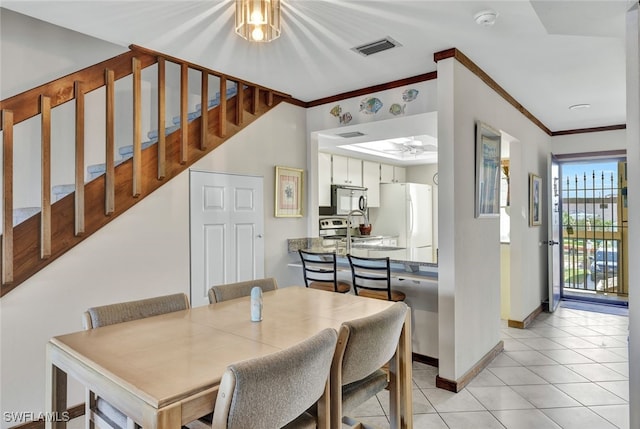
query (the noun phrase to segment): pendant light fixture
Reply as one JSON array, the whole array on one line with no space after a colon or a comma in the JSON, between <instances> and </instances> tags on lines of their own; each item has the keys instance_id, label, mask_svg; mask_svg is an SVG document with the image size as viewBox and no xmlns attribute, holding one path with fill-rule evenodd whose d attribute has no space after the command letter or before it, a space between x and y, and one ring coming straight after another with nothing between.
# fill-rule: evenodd
<instances>
[{"instance_id":1,"label":"pendant light fixture","mask_svg":"<svg viewBox=\"0 0 640 429\"><path fill-rule=\"evenodd\" d=\"M236 22L235 29L236 33L248 41L259 42L269 42L279 37L281 30L281 19L280 0L236 0Z\"/></svg>"}]
</instances>

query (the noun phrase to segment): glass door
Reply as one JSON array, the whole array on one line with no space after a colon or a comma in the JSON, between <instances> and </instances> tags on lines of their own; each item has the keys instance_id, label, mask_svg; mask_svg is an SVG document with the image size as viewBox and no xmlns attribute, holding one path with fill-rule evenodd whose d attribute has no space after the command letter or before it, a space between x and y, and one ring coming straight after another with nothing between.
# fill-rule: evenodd
<instances>
[{"instance_id":1,"label":"glass door","mask_svg":"<svg viewBox=\"0 0 640 429\"><path fill-rule=\"evenodd\" d=\"M624 254L627 239L626 228L626 162L618 160L587 160L561 163L561 199L562 233L561 241L562 295L574 299L606 301L612 303L626 304L628 293L628 277Z\"/></svg>"}]
</instances>

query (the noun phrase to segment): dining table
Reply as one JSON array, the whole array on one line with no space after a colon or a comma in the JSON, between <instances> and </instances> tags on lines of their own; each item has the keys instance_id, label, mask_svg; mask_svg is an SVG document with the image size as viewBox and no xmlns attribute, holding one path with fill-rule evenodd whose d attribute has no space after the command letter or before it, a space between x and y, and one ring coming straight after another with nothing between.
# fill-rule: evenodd
<instances>
[{"instance_id":1,"label":"dining table","mask_svg":"<svg viewBox=\"0 0 640 429\"><path fill-rule=\"evenodd\" d=\"M67 409L67 377L73 378L103 400L108 402L127 416L128 426L138 425L146 429L176 429L213 411L221 377L229 365L235 362L262 356L288 348L328 328L338 330L343 322L373 315L389 307L392 302L295 286L290 286L263 293L262 321L251 321L250 296L161 315L53 337L47 344L47 394L46 403L47 411L60 414ZM408 310L396 352L389 365L390 428L412 428L412 375L411 314ZM46 421L46 429L66 429L65 420ZM320 427L328 427L328 402L326 400L325 415L319 416Z\"/></svg>"}]
</instances>

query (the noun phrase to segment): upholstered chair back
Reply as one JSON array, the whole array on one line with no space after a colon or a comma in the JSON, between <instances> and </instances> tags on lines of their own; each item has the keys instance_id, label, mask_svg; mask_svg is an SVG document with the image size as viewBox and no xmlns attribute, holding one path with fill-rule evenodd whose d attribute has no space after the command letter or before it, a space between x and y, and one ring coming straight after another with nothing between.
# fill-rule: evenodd
<instances>
[{"instance_id":1,"label":"upholstered chair back","mask_svg":"<svg viewBox=\"0 0 640 429\"><path fill-rule=\"evenodd\" d=\"M183 293L168 295L133 301L112 304L89 308L84 314L83 321L84 329L90 329L144 318L158 315L187 309L190 307L188 297Z\"/></svg>"},{"instance_id":2,"label":"upholstered chair back","mask_svg":"<svg viewBox=\"0 0 640 429\"><path fill-rule=\"evenodd\" d=\"M236 363L229 366L223 376L218 393L213 416L212 429L270 429L286 427L316 427L315 418L305 412L325 394L338 334L332 329L325 330L292 347L272 354Z\"/></svg>"},{"instance_id":3,"label":"upholstered chair back","mask_svg":"<svg viewBox=\"0 0 640 429\"><path fill-rule=\"evenodd\" d=\"M260 286L263 292L275 290L278 286L275 278L265 278L263 279L259 279L234 283L214 286L210 288L208 292L209 302L212 303L220 302L251 295L251 289L255 286Z\"/></svg>"},{"instance_id":4,"label":"upholstered chair back","mask_svg":"<svg viewBox=\"0 0 640 429\"><path fill-rule=\"evenodd\" d=\"M342 385L344 385L363 379L387 363L395 353L407 310L407 305L399 301L386 310L368 317L357 319L343 323L342 328L348 330L348 339L346 343L342 360Z\"/></svg>"}]
</instances>

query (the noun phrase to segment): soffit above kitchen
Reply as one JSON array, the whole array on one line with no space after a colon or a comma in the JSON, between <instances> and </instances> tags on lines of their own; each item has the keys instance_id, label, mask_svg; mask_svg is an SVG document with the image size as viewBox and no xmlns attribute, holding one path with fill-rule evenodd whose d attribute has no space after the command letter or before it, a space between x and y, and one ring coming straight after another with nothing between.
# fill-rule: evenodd
<instances>
[{"instance_id":1,"label":"soffit above kitchen","mask_svg":"<svg viewBox=\"0 0 640 429\"><path fill-rule=\"evenodd\" d=\"M248 42L234 33L234 0L101 1L3 1L2 7L123 46L136 44L285 92L305 102L422 74L436 70L433 53L456 47L487 73L521 104L553 131L625 124L625 14L631 0L479 1L392 1L282 0L282 34L274 42L260 44ZM352 48L388 37L400 45L366 57ZM478 25L473 16L485 9L494 10L497 16L493 26ZM568 105L590 103L590 109L569 110Z\"/></svg>"},{"instance_id":2,"label":"soffit above kitchen","mask_svg":"<svg viewBox=\"0 0 640 429\"><path fill-rule=\"evenodd\" d=\"M319 151L353 157L368 160L406 166L437 163L437 111L414 115L323 130L312 134L317 135Z\"/></svg>"}]
</instances>

